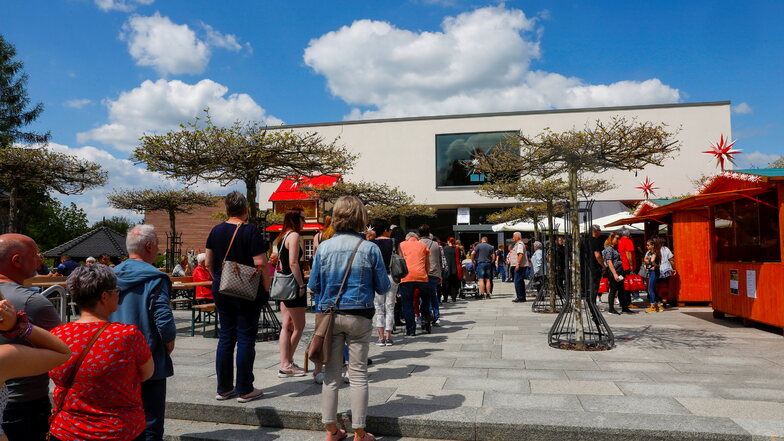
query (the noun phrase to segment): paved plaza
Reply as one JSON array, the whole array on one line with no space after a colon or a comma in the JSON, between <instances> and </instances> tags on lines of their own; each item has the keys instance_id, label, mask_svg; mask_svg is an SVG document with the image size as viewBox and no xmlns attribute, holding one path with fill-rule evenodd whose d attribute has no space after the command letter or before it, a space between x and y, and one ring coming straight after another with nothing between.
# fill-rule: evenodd
<instances>
[{"instance_id":1,"label":"paved plaza","mask_svg":"<svg viewBox=\"0 0 784 441\"><path fill-rule=\"evenodd\" d=\"M555 315L531 313L531 303L513 304L512 284L497 283L493 300L465 300L442 305L442 328L434 328L433 334L406 338L397 333L394 347L371 346L370 391L368 430L388 440L442 439L455 440L773 440L784 439L784 338L773 329L744 327L738 319L713 319L710 307L682 308L660 312L606 317L616 336L616 349L600 352L580 352L552 349L547 344L547 333ZM264 390L265 398L249 404L215 401L214 354L217 340L204 338L198 332L195 337L179 337L174 355L176 375L169 382L167 434L173 439L204 440L252 439L257 440L321 440L320 387L310 378L278 379L278 342L257 343L256 386ZM348 385L343 385L339 410L348 425L349 417ZM187 334L190 313L176 312L182 335ZM312 329L313 315L308 313L308 326ZM301 364L302 346L296 355Z\"/></svg>"}]
</instances>

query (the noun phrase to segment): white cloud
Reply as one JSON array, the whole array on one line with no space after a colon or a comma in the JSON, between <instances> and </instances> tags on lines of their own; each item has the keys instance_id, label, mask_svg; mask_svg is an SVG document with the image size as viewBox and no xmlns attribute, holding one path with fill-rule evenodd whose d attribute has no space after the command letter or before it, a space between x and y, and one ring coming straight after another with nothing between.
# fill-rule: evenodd
<instances>
[{"instance_id":1,"label":"white cloud","mask_svg":"<svg viewBox=\"0 0 784 441\"><path fill-rule=\"evenodd\" d=\"M239 52L244 46L249 52L253 52L250 43L241 44L238 37L233 34L224 34L216 30L211 26L202 22L202 26L206 35L205 34L206 43L211 47L217 47L229 50L235 52Z\"/></svg>"},{"instance_id":2,"label":"white cloud","mask_svg":"<svg viewBox=\"0 0 784 441\"><path fill-rule=\"evenodd\" d=\"M732 113L737 114L749 114L753 113L753 109L752 108L749 104L745 102L742 102L737 105L733 106L731 106Z\"/></svg>"},{"instance_id":3,"label":"white cloud","mask_svg":"<svg viewBox=\"0 0 784 441\"><path fill-rule=\"evenodd\" d=\"M84 107L93 103L93 101L89 99L73 99L65 102L65 106L75 109L80 109Z\"/></svg>"},{"instance_id":4,"label":"white cloud","mask_svg":"<svg viewBox=\"0 0 784 441\"><path fill-rule=\"evenodd\" d=\"M210 58L210 52L207 44L197 38L196 33L186 25L179 25L174 23L167 17L162 16L157 12L153 15L148 17L140 16L132 16L123 26L120 38L128 43L129 52L136 61L136 65L153 67L161 74L197 74L203 72Z\"/></svg>"},{"instance_id":5,"label":"white cloud","mask_svg":"<svg viewBox=\"0 0 784 441\"><path fill-rule=\"evenodd\" d=\"M108 173L108 183L103 187L90 190L81 195L60 197L67 202L74 202L86 212L91 222L117 215L140 219L141 215L135 212L115 209L109 206L106 196L115 190L154 188L182 188L183 185L158 173L149 172L141 166L135 166L130 160L116 157L107 151L91 146L85 146L76 148L61 144L49 143L47 149L75 156L81 159L92 161L102 166ZM220 194L225 194L236 189L245 192L238 184L225 187L215 183L200 183L190 188Z\"/></svg>"},{"instance_id":6,"label":"white cloud","mask_svg":"<svg viewBox=\"0 0 784 441\"><path fill-rule=\"evenodd\" d=\"M123 26L119 37L128 44L129 52L139 66L150 66L162 75L171 74L198 74L204 71L210 60L212 48L223 48L238 53L243 47L252 52L250 43L241 44L238 37L232 34L224 34L205 23L200 23L204 34L202 39L186 24L177 24L157 12L151 16L131 16Z\"/></svg>"},{"instance_id":7,"label":"white cloud","mask_svg":"<svg viewBox=\"0 0 784 441\"><path fill-rule=\"evenodd\" d=\"M234 93L227 96L228 88L209 79L202 80L195 84L188 84L178 80L169 81L161 79L154 82L149 80L145 81L138 87L129 91L122 92L116 100L106 100L109 122L97 128L77 134L77 140L80 144L95 141L111 145L120 150L131 151L138 143L138 138L144 134L165 132L177 128L179 124L191 121L209 107L214 123L222 125L227 125L237 120L250 121L261 121L269 125L283 124L281 120L265 112L249 95Z\"/></svg>"},{"instance_id":8,"label":"white cloud","mask_svg":"<svg viewBox=\"0 0 784 441\"><path fill-rule=\"evenodd\" d=\"M501 6L483 8L444 19L440 32L417 32L396 28L390 23L368 20L360 20L311 41L304 54L304 62L318 73L325 76L330 92L355 107L348 118L367 118L478 112L645 104L678 102L681 93L654 78L644 81L621 81L610 84L589 85L579 78L530 69L531 62L541 57L537 19L529 18L522 11Z\"/></svg>"},{"instance_id":9,"label":"white cloud","mask_svg":"<svg viewBox=\"0 0 784 441\"><path fill-rule=\"evenodd\" d=\"M745 152L745 151L735 157L736 167L741 169L755 167L764 168L774 161L780 158L783 155L765 153L757 151L751 152Z\"/></svg>"},{"instance_id":10,"label":"white cloud","mask_svg":"<svg viewBox=\"0 0 784 441\"><path fill-rule=\"evenodd\" d=\"M112 11L130 12L140 5L151 5L155 0L93 0L98 8L105 12Z\"/></svg>"}]
</instances>

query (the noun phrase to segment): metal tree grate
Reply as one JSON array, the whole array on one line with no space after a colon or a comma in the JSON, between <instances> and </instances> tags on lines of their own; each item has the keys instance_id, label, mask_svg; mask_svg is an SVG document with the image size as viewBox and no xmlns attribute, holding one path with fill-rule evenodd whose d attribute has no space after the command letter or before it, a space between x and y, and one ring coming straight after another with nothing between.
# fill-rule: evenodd
<instances>
[{"instance_id":1,"label":"metal tree grate","mask_svg":"<svg viewBox=\"0 0 784 441\"><path fill-rule=\"evenodd\" d=\"M176 265L181 254L182 244L182 233L178 233L174 236L169 232L166 233L167 244L165 253L166 259L165 263L167 272L171 273Z\"/></svg>"},{"instance_id":2,"label":"metal tree grate","mask_svg":"<svg viewBox=\"0 0 784 441\"><path fill-rule=\"evenodd\" d=\"M281 324L268 302L262 303L261 316L259 322L259 331L256 340L259 341L267 341L278 340L280 335Z\"/></svg>"},{"instance_id":3,"label":"metal tree grate","mask_svg":"<svg viewBox=\"0 0 784 441\"><path fill-rule=\"evenodd\" d=\"M544 243L548 246L545 247L546 251L543 261L547 273L537 291L537 295L532 305L532 311L535 313L556 313L560 312L567 301L563 287L559 282L559 275L554 268L550 268L549 261L549 254L556 251L549 248L550 238L556 236L555 231L551 230L548 222L548 228L545 229ZM555 294L554 299L550 299L549 282L549 278L554 272L556 280L554 284L555 288Z\"/></svg>"},{"instance_id":4,"label":"metal tree grate","mask_svg":"<svg viewBox=\"0 0 784 441\"><path fill-rule=\"evenodd\" d=\"M547 288L548 281L546 277L542 286L538 291L537 296L532 305L532 311L536 313L556 313L560 312L567 301L562 286L556 283L556 294L553 302L552 303Z\"/></svg>"},{"instance_id":5,"label":"metal tree grate","mask_svg":"<svg viewBox=\"0 0 784 441\"><path fill-rule=\"evenodd\" d=\"M588 292L593 285L590 280L591 274L587 269L587 265L579 265L581 270L578 274L576 286L573 282L574 263L569 257L566 261L566 278L565 289L567 294L572 294L567 299L548 334L548 342L551 347L570 350L583 350L592 351L612 349L615 345L614 336L608 324L595 305L589 301L591 297ZM577 237L573 237L571 227L568 221L571 208L569 204L565 204L566 212L564 217L566 221L566 254L571 257L576 241L580 241L580 260L587 263L589 255L588 250L588 234L582 233ZM592 221L591 213L593 202L591 201L583 208L575 208L582 219L582 232L589 232Z\"/></svg>"}]
</instances>

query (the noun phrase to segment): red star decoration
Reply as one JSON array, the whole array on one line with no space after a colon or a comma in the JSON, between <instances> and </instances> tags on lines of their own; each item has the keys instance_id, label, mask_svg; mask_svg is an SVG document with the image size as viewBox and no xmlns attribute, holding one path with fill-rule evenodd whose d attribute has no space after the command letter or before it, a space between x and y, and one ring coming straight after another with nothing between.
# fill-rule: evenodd
<instances>
[{"instance_id":1,"label":"red star decoration","mask_svg":"<svg viewBox=\"0 0 784 441\"><path fill-rule=\"evenodd\" d=\"M713 150L703 151L703 153L712 154L716 159L717 163L723 171L725 160L726 160L735 165L733 156L742 152L741 151L732 149L732 147L736 141L729 143L724 139L722 134L720 137L720 141L715 145L709 147Z\"/></svg>"},{"instance_id":2,"label":"red star decoration","mask_svg":"<svg viewBox=\"0 0 784 441\"><path fill-rule=\"evenodd\" d=\"M635 188L642 190L645 197L645 199L649 199L649 195L655 195L654 189L659 189L659 187L654 187L654 182L649 180L650 179L646 176L645 180L641 182L641 186Z\"/></svg>"}]
</instances>

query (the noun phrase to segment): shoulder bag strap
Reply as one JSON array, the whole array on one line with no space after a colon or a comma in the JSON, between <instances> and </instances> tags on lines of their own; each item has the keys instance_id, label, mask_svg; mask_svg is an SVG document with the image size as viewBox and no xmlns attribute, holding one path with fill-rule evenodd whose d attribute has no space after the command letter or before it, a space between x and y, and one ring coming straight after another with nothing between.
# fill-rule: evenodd
<instances>
[{"instance_id":1,"label":"shoulder bag strap","mask_svg":"<svg viewBox=\"0 0 784 441\"><path fill-rule=\"evenodd\" d=\"M359 248L364 240L360 238L359 242L357 244L354 249L348 262L340 288L335 300L334 307L336 308L342 296L342 292L348 277L355 257Z\"/></svg>"},{"instance_id":2,"label":"shoulder bag strap","mask_svg":"<svg viewBox=\"0 0 784 441\"><path fill-rule=\"evenodd\" d=\"M280 254L283 248L285 248L285 243L289 234L291 234L294 230L290 230L282 239L278 244L277 255L278 253L278 263L276 267L276 271L282 271L283 266L282 263L282 259L280 259Z\"/></svg>"},{"instance_id":3,"label":"shoulder bag strap","mask_svg":"<svg viewBox=\"0 0 784 441\"><path fill-rule=\"evenodd\" d=\"M229 245L228 247L225 255L223 260L224 264L228 256L230 250L232 246L237 233L239 229L243 224L243 222L240 222L234 232Z\"/></svg>"},{"instance_id":4,"label":"shoulder bag strap","mask_svg":"<svg viewBox=\"0 0 784 441\"><path fill-rule=\"evenodd\" d=\"M93 336L85 348L80 354L76 361L63 386L63 391L55 409L54 410L50 418L50 426L56 415L61 411L66 397L72 386L79 369L83 361L100 336L111 324L109 321L99 328L99 329Z\"/></svg>"}]
</instances>

